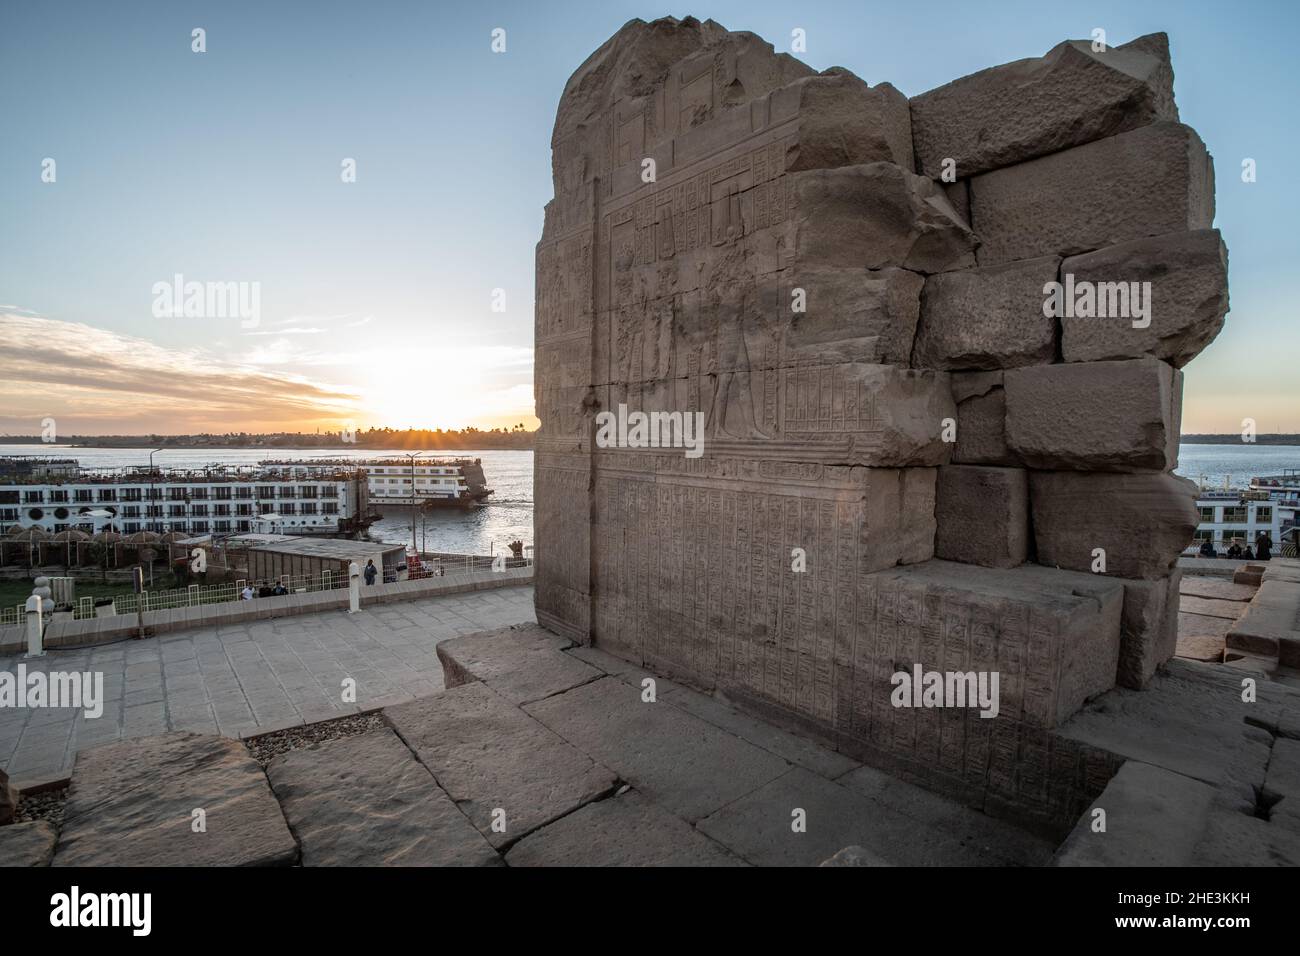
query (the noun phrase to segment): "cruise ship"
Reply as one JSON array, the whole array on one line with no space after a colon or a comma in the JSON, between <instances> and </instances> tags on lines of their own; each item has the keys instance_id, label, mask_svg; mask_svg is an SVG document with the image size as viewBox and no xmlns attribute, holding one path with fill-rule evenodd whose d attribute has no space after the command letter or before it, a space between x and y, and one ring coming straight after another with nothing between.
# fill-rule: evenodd
<instances>
[{"instance_id":1,"label":"cruise ship","mask_svg":"<svg viewBox=\"0 0 1300 956\"><path fill-rule=\"evenodd\" d=\"M1247 544L1254 545L1260 532L1266 532L1271 538L1274 554L1294 554L1300 511L1300 469L1285 469L1283 474L1253 477L1246 489L1233 489L1227 486L1217 490L1201 485L1197 500L1199 523L1194 542L1185 552L1190 555L1198 552L1204 541L1210 540L1218 553L1223 554L1236 538L1243 547Z\"/></svg>"},{"instance_id":2,"label":"cruise ship","mask_svg":"<svg viewBox=\"0 0 1300 956\"><path fill-rule=\"evenodd\" d=\"M418 457L404 456L366 460L322 459L303 461L262 461L260 465L282 469L308 476L322 471L344 467L361 468L367 476L370 501L377 506L453 507L469 508L484 502L494 492L487 487L481 459L423 459Z\"/></svg>"},{"instance_id":3,"label":"cruise ship","mask_svg":"<svg viewBox=\"0 0 1300 956\"><path fill-rule=\"evenodd\" d=\"M89 533L113 532L126 535L142 532L190 535L250 533L360 537L378 517L371 508L367 475L352 462L348 467L321 468L310 476L271 466L215 466L199 469L130 468L109 470L81 469L74 460L62 460L59 469L0 466L0 534L36 529L50 535L72 530Z\"/></svg>"}]
</instances>

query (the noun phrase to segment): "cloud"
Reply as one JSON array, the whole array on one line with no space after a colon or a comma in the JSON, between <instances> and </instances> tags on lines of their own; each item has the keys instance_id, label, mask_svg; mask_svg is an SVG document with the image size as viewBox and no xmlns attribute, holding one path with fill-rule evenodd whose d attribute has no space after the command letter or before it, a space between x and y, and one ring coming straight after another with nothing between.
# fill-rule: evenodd
<instances>
[{"instance_id":1,"label":"cloud","mask_svg":"<svg viewBox=\"0 0 1300 956\"><path fill-rule=\"evenodd\" d=\"M36 434L43 416L55 416L61 433L110 430L182 433L193 431L230 431L308 427L313 424L337 423L358 415L357 394L354 390L314 380L303 375L256 367L276 363L230 362L201 349L175 349L81 323L49 319L18 310L0 312L6 347L0 353L0 427L13 433Z\"/></svg>"}]
</instances>

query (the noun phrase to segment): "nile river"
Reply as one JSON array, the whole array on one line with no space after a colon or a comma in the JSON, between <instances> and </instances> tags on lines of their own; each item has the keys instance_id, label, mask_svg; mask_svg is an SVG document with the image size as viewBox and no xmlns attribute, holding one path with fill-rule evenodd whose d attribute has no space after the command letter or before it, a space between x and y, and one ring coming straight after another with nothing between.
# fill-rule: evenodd
<instances>
[{"instance_id":1,"label":"nile river","mask_svg":"<svg viewBox=\"0 0 1300 956\"><path fill-rule=\"evenodd\" d=\"M516 538L533 545L533 453L529 451L430 451L422 457L480 457L489 486L495 491L485 506L467 511L457 509L429 510L415 531L422 550L483 554L499 551ZM1183 444L1177 473L1221 488L1226 476L1233 487L1245 486L1254 475L1279 474L1286 468L1300 468L1300 446ZM154 455L155 465L184 468L215 464L251 465L263 459L372 458L406 454L400 450L281 449L251 448L243 449L169 449ZM149 448L76 448L58 445L0 445L0 455L47 455L76 457L84 467L116 467L148 464ZM410 511L406 509L391 509L372 528L372 535L384 541L411 543Z\"/></svg>"}]
</instances>

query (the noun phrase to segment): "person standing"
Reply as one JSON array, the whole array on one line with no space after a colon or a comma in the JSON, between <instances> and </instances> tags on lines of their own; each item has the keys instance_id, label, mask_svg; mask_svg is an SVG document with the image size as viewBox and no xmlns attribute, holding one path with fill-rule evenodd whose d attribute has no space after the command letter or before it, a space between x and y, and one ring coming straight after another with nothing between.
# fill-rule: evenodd
<instances>
[{"instance_id":1,"label":"person standing","mask_svg":"<svg viewBox=\"0 0 1300 956\"><path fill-rule=\"evenodd\" d=\"M1271 538L1267 532L1260 532L1256 541L1256 558L1260 561L1269 561L1271 558L1271 551L1272 545Z\"/></svg>"},{"instance_id":2,"label":"person standing","mask_svg":"<svg viewBox=\"0 0 1300 956\"><path fill-rule=\"evenodd\" d=\"M379 572L373 563L373 559L369 559L363 572L366 585L373 585Z\"/></svg>"}]
</instances>

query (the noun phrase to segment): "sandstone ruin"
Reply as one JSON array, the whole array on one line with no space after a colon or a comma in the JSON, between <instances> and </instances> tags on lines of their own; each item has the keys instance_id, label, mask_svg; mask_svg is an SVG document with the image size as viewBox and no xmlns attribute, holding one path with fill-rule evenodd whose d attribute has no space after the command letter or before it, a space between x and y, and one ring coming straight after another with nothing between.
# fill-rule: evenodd
<instances>
[{"instance_id":1,"label":"sandstone ruin","mask_svg":"<svg viewBox=\"0 0 1300 956\"><path fill-rule=\"evenodd\" d=\"M1170 474L1177 461L1183 366L1216 336L1228 308L1226 250L1214 226L1214 167L1198 135L1178 121L1166 38L1158 33L1098 52L1086 41L1065 41L1042 57L991 68L910 99L885 82L873 88L843 68L817 72L754 35L691 19L630 22L580 66L563 92L552 137L554 192L537 252L536 403L542 426L536 450L537 618L547 629L759 710L866 762L984 808L1068 827L1107 784L1121 761L1105 749L1055 731L1089 699L1118 685L1140 690L1175 650L1178 595L1175 562L1197 525L1193 485ZM999 672L1001 712L990 720L969 709L893 707L891 676L919 664L928 670ZM595 417L616 408L704 414L705 448L697 460L670 448L597 447ZM1045 313L1045 286L1071 277L1118 301L1116 283L1147 283L1149 316Z\"/></svg>"}]
</instances>

